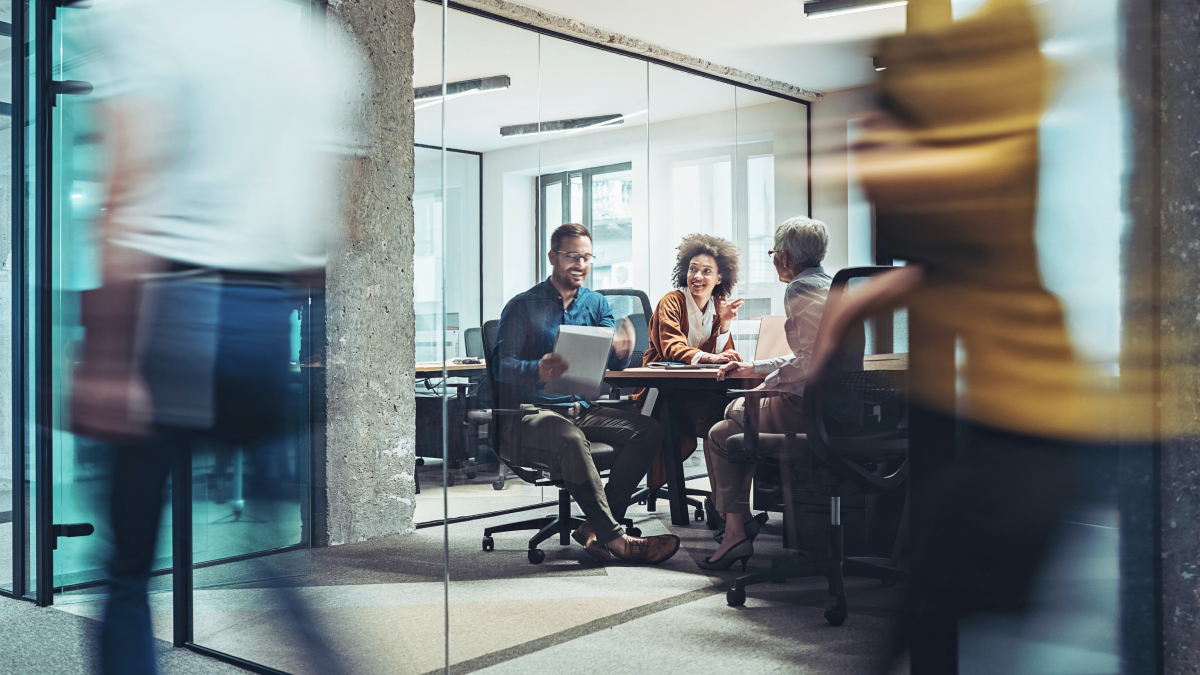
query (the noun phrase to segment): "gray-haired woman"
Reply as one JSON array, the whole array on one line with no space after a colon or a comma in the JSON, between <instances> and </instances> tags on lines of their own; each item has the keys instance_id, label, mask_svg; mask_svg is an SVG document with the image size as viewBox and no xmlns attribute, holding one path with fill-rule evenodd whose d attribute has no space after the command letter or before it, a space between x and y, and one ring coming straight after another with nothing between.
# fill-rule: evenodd
<instances>
[{"instance_id":1,"label":"gray-haired woman","mask_svg":"<svg viewBox=\"0 0 1200 675\"><path fill-rule=\"evenodd\" d=\"M760 405L760 431L767 433L795 432L803 429L802 397L819 325L831 279L820 266L828 246L828 232L823 222L797 216L784 222L776 229L771 256L780 280L788 284L785 291L786 335L792 354L772 359L744 363L730 362L721 367L718 378L767 375L760 388L783 391L781 396L762 399ZM719 546L713 555L698 564L705 569L726 569L739 560L744 568L753 551L753 541L765 519L765 513L753 518L748 504L754 465L733 463L728 460L727 439L743 431L744 399L738 399L727 407L724 420L713 426L708 435L709 469L713 482L715 508L725 518L726 530L718 534Z\"/></svg>"}]
</instances>

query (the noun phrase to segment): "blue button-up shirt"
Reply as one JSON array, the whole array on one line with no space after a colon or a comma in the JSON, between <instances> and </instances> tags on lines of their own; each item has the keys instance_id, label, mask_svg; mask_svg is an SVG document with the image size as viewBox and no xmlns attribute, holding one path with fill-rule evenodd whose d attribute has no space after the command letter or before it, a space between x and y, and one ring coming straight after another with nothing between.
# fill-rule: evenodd
<instances>
[{"instance_id":1,"label":"blue button-up shirt","mask_svg":"<svg viewBox=\"0 0 1200 675\"><path fill-rule=\"evenodd\" d=\"M571 396L546 396L538 375L538 365L543 356L553 351L559 326L566 325L614 328L614 318L609 303L603 295L581 287L569 305L564 309L561 295L548 279L508 301L501 315L496 342L497 378L500 382L501 403L502 407L513 407L522 403L545 404L570 403ZM630 355L621 360L610 350L607 368L620 371L629 365Z\"/></svg>"}]
</instances>

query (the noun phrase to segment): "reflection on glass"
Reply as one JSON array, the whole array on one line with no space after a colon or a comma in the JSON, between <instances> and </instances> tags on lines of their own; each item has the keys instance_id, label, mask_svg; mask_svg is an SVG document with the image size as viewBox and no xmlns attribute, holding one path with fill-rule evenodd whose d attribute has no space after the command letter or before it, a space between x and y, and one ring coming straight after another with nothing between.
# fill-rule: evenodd
<instances>
[{"instance_id":1,"label":"reflection on glass","mask_svg":"<svg viewBox=\"0 0 1200 675\"><path fill-rule=\"evenodd\" d=\"M22 570L25 581L24 595L33 598L39 583L34 562L34 552L38 547L40 538L36 529L31 527L37 517L37 505L34 497L38 488L35 470L35 444L38 409L33 388L26 379L22 387L22 395L26 413L22 420L23 456L24 475L18 475L15 496L26 506L23 521L15 524L16 528L27 533L23 554ZM38 178L26 149L23 173L24 237L22 257L27 263L20 272L23 276L21 289L24 320L23 340L28 344L35 344L36 327L42 319L36 303L37 258L35 238L27 234L37 231L38 216L32 198L38 191ZM36 105L37 61L35 47L30 38L40 7L37 3L27 2L24 9L25 63L24 119L27 120L22 146L27 149L35 147L43 126L35 116ZM25 349L22 366L26 373L36 373L36 353L34 349Z\"/></svg>"},{"instance_id":2,"label":"reflection on glass","mask_svg":"<svg viewBox=\"0 0 1200 675\"><path fill-rule=\"evenodd\" d=\"M12 116L3 113L0 117L0 256L5 262L0 268L0 391L5 392L0 398L0 419L5 421L0 427L0 588L11 591L13 581L12 538L14 530L12 504L14 491L12 457L13 429L11 424L12 416L12 329L13 312L12 283L12 213L11 172ZM0 36L0 102L11 102L11 38ZM11 21L11 8L0 20Z\"/></svg>"},{"instance_id":3,"label":"reflection on glass","mask_svg":"<svg viewBox=\"0 0 1200 675\"><path fill-rule=\"evenodd\" d=\"M75 356L83 335L79 320L80 292L99 286L98 253L93 236L93 224L100 207L104 176L98 142L100 122L92 98L76 95L60 95L51 113L52 182L50 213L52 232L52 370L54 401L52 434L53 512L55 522L94 524L97 532L87 537L60 538L54 557L55 586L65 586L103 580L111 539L107 516L111 453L110 446L71 435L66 403ZM52 75L55 80L97 81L96 46L90 38L87 9L63 8L53 23ZM169 538L157 550L169 567Z\"/></svg>"}]
</instances>

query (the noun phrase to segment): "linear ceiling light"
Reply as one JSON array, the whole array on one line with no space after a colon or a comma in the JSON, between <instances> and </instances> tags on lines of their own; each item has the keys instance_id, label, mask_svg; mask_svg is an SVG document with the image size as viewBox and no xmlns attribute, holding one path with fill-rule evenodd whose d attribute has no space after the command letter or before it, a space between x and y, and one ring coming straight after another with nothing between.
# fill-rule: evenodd
<instances>
[{"instance_id":1,"label":"linear ceiling light","mask_svg":"<svg viewBox=\"0 0 1200 675\"><path fill-rule=\"evenodd\" d=\"M639 116L648 112L648 110L643 110L637 112L622 116L618 118L597 123L589 126L577 128L566 132L566 135L576 134L589 129L619 125L628 119Z\"/></svg>"},{"instance_id":2,"label":"linear ceiling light","mask_svg":"<svg viewBox=\"0 0 1200 675\"><path fill-rule=\"evenodd\" d=\"M804 11L809 19L825 18L835 16L894 7L906 6L909 0L810 0L804 3Z\"/></svg>"},{"instance_id":3,"label":"linear ceiling light","mask_svg":"<svg viewBox=\"0 0 1200 675\"><path fill-rule=\"evenodd\" d=\"M603 125L610 125L614 126L622 124L626 116L619 114L597 116L541 122L539 127L538 123L503 126L499 129L501 136L505 137L543 133L560 132L578 130Z\"/></svg>"},{"instance_id":4,"label":"linear ceiling light","mask_svg":"<svg viewBox=\"0 0 1200 675\"><path fill-rule=\"evenodd\" d=\"M451 99L478 93L508 89L511 83L511 78L506 75L486 77L447 83L445 89L445 101ZM415 110L435 105L442 102L442 84L416 88L414 94Z\"/></svg>"}]
</instances>

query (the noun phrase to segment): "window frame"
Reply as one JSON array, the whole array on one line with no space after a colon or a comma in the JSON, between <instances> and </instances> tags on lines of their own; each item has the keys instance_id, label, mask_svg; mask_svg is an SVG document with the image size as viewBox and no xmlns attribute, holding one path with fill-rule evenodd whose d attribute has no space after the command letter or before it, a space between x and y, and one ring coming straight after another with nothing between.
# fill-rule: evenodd
<instances>
[{"instance_id":1,"label":"window frame","mask_svg":"<svg viewBox=\"0 0 1200 675\"><path fill-rule=\"evenodd\" d=\"M549 237L552 231L546 220L547 214L542 205L546 203L547 189L556 184L561 185L563 212L568 217L571 212L571 179L578 176L582 178L581 200L584 208L581 209L581 225L592 231L592 180L594 176L633 170L632 161L623 162L580 169L563 171L540 175L535 182L535 214L537 234L535 242L535 276L539 279L546 279L550 273L548 257L549 247ZM590 273L585 279L584 286L592 289L593 277ZM553 228L572 221L568 219Z\"/></svg>"}]
</instances>

